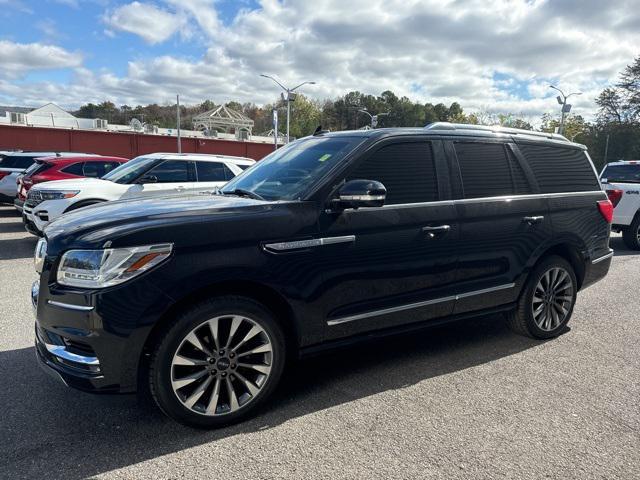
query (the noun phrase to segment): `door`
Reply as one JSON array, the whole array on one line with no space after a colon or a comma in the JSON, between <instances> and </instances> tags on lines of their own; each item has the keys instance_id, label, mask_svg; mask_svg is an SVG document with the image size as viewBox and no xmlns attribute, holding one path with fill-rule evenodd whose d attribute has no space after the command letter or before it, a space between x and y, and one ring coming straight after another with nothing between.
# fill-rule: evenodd
<instances>
[{"instance_id":1,"label":"door","mask_svg":"<svg viewBox=\"0 0 640 480\"><path fill-rule=\"evenodd\" d=\"M526 164L517 158L512 146L499 141L468 141L463 140L448 143L446 148L450 155L458 199L456 205L460 228L458 279L458 297L455 309L456 314L502 305L516 300L521 282L526 272L526 265L538 247L547 241L552 235L547 199L537 194L537 186Z\"/></svg>"},{"instance_id":2,"label":"door","mask_svg":"<svg viewBox=\"0 0 640 480\"><path fill-rule=\"evenodd\" d=\"M320 235L328 241L322 250L324 277L323 303L328 327L327 339L450 315L454 305L453 289L456 267L455 247L458 231L454 204L449 199L448 176L441 142L427 142L420 139L404 139L384 143L371 153L358 160L346 173L345 180L360 179L381 181L388 191L384 207L352 209L320 214Z\"/></svg>"},{"instance_id":3,"label":"door","mask_svg":"<svg viewBox=\"0 0 640 480\"><path fill-rule=\"evenodd\" d=\"M165 160L152 168L141 176L135 184L130 185L126 193L122 198L142 196L148 196L181 192L187 191L192 185L195 179L193 173L193 162L184 160Z\"/></svg>"}]
</instances>

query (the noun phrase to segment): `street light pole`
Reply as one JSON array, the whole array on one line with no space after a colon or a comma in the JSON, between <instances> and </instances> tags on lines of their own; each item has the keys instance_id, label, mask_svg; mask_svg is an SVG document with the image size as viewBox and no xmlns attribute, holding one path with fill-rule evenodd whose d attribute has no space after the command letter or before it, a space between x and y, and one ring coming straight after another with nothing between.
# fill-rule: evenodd
<instances>
[{"instance_id":1,"label":"street light pole","mask_svg":"<svg viewBox=\"0 0 640 480\"><path fill-rule=\"evenodd\" d=\"M282 88L285 93L286 91L286 99L283 94L283 100L286 100L287 104L287 116L286 139L286 143L289 143L290 139L290 114L291 110L290 107L292 101L295 101L296 95L294 91L303 86L307 84L316 84L316 81L306 81L292 88L287 88L281 83L273 77L265 74L260 74L261 77L269 78Z\"/></svg>"},{"instance_id":2,"label":"street light pole","mask_svg":"<svg viewBox=\"0 0 640 480\"><path fill-rule=\"evenodd\" d=\"M557 100L560 105L562 105L560 126L559 127L558 132L561 136L564 131L564 126L566 114L570 112L572 106L567 104L567 99L573 95L581 95L583 92L573 92L566 96L563 91L553 85L549 85L549 87L558 91L562 95L557 97Z\"/></svg>"},{"instance_id":3,"label":"street light pole","mask_svg":"<svg viewBox=\"0 0 640 480\"><path fill-rule=\"evenodd\" d=\"M389 112L385 112L374 115L369 112L366 108L362 109L359 109L358 112L364 113L368 115L370 118L371 122L371 126L372 128L376 128L377 127L377 123L380 116L388 115L391 113Z\"/></svg>"}]
</instances>

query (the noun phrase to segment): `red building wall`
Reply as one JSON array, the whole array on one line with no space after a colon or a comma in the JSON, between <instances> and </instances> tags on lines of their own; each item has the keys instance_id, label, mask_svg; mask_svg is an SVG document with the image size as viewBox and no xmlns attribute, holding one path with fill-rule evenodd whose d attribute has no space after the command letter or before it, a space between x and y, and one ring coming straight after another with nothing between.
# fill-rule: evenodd
<instances>
[{"instance_id":1,"label":"red building wall","mask_svg":"<svg viewBox=\"0 0 640 480\"><path fill-rule=\"evenodd\" d=\"M0 125L0 150L7 149L16 149L36 151L67 151L91 153L131 158L144 154L158 152L177 152L177 141L175 137L134 133L101 132L97 131ZM182 138L182 152L187 153L201 153L222 154L246 157L258 160L262 158L273 151L273 144L246 142L216 139Z\"/></svg>"}]
</instances>

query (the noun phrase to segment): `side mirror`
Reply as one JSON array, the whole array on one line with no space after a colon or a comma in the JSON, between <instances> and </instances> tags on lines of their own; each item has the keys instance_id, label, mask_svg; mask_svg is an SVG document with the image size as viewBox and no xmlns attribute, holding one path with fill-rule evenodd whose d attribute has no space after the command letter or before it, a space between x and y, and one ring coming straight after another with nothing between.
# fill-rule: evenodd
<instances>
[{"instance_id":1,"label":"side mirror","mask_svg":"<svg viewBox=\"0 0 640 480\"><path fill-rule=\"evenodd\" d=\"M154 175L144 175L135 182L138 184L156 183L158 182L158 178Z\"/></svg>"},{"instance_id":2,"label":"side mirror","mask_svg":"<svg viewBox=\"0 0 640 480\"><path fill-rule=\"evenodd\" d=\"M338 198L333 201L342 209L351 208L355 209L365 207L380 207L384 205L386 197L386 189L381 182L373 180L355 179L357 180L350 180L341 187L338 193Z\"/></svg>"}]
</instances>

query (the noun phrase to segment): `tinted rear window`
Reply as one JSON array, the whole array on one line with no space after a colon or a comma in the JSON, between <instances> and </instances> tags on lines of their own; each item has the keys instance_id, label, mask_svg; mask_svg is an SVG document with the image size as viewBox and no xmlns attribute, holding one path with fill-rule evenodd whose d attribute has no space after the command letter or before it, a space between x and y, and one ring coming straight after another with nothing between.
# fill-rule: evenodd
<instances>
[{"instance_id":1,"label":"tinted rear window","mask_svg":"<svg viewBox=\"0 0 640 480\"><path fill-rule=\"evenodd\" d=\"M606 179L610 182L617 182L640 183L640 164L630 164L626 165L610 165L606 166L600 178Z\"/></svg>"},{"instance_id":2,"label":"tinted rear window","mask_svg":"<svg viewBox=\"0 0 640 480\"><path fill-rule=\"evenodd\" d=\"M19 168L26 169L30 167L34 162L35 157L27 156L13 156L9 155L0 160L0 168Z\"/></svg>"},{"instance_id":3,"label":"tinted rear window","mask_svg":"<svg viewBox=\"0 0 640 480\"><path fill-rule=\"evenodd\" d=\"M518 146L532 169L540 187L542 193L555 193L600 190L600 184L584 151L576 149L536 145L522 144Z\"/></svg>"},{"instance_id":4,"label":"tinted rear window","mask_svg":"<svg viewBox=\"0 0 640 480\"><path fill-rule=\"evenodd\" d=\"M465 198L475 198L507 195L515 193L511 175L511 171L503 144L465 142L463 143L455 143L455 147L463 183Z\"/></svg>"}]
</instances>

